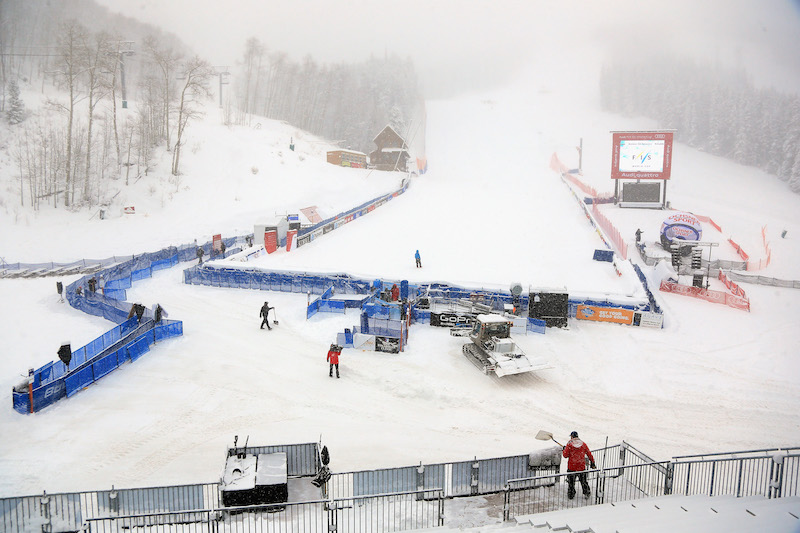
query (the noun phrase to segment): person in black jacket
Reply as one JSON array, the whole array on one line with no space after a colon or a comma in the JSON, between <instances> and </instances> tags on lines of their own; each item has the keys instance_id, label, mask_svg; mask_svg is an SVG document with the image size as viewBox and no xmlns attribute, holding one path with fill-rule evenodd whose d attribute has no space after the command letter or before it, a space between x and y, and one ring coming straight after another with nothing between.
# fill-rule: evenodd
<instances>
[{"instance_id":1,"label":"person in black jacket","mask_svg":"<svg viewBox=\"0 0 800 533\"><path fill-rule=\"evenodd\" d=\"M271 329L269 324L268 315L269 311L275 308L269 306L267 301L265 301L263 306L262 306L260 311L260 315L263 319L261 324L260 329L263 329L265 324L270 331Z\"/></svg>"}]
</instances>

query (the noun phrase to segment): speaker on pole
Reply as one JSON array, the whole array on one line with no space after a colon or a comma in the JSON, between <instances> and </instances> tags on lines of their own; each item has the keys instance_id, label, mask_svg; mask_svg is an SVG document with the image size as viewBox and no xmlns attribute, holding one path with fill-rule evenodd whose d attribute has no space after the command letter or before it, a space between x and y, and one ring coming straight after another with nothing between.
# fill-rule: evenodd
<instances>
[{"instance_id":1,"label":"speaker on pole","mask_svg":"<svg viewBox=\"0 0 800 533\"><path fill-rule=\"evenodd\" d=\"M66 342L61 345L57 352L60 360L68 367L72 357L71 346L69 342Z\"/></svg>"}]
</instances>

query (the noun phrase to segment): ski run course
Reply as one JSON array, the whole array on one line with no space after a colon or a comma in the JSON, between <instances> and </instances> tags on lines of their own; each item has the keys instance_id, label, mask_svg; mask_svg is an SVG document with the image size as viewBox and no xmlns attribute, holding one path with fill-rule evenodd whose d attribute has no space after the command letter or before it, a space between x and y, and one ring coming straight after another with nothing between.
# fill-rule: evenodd
<instances>
[{"instance_id":1,"label":"ski run course","mask_svg":"<svg viewBox=\"0 0 800 533\"><path fill-rule=\"evenodd\" d=\"M341 379L329 379L325 355L337 332L358 322L358 314L305 316L306 295L184 285L182 264L133 285L127 300L163 305L172 319L183 320L185 333L69 399L30 417L13 412L8 397L0 414L0 496L217 481L234 434L257 445L322 441L330 449L335 472L520 454L548 445L533 438L543 428L562 440L574 429L593 448L625 440L657 459L688 453L706 453L791 445L800 443L800 396L796 336L800 291L747 284L751 313L674 295L656 294L666 314L664 330L572 321L570 327L514 338L527 354L546 357L554 368L495 380L483 375L460 353L463 342L443 328L412 326L407 350L398 355L346 350L341 355ZM583 135L585 178L602 192L614 188L607 176L611 129L653 128L650 123L600 114L579 97L567 105L533 75L502 91L428 103L427 146L430 172L414 179L408 191L375 211L300 249L258 259L265 269L346 273L357 277L433 281L505 290L515 281L527 288L566 288L569 293L641 296L641 285L625 264L619 277L609 263L592 261L593 250L605 248L568 188L547 165L554 150L566 161L576 162L575 145ZM223 235L245 234L257 218L316 204L333 214L395 187L403 176L328 167L310 140L294 138L306 159L275 148L297 130L267 120L264 130L224 128L212 113L191 131L183 187L167 210L150 198L146 216L60 225L29 219L7 237L6 260L35 261L128 254ZM775 180L759 183L757 197L750 192L760 174L677 145L670 194L672 205L714 218L749 250L758 251L761 226L772 229L773 264L765 274L791 279L800 258L797 241L775 239L780 228L800 236L800 199ZM109 323L58 303L53 279L1 280L0 386L8 392L26 370L54 359L57 347L67 338L77 347L109 330ZM637 226L653 242L665 212L603 208L630 244ZM245 187L251 167L248 138L272 134L259 174L269 185L253 193ZM259 308L268 299L280 322L272 331L260 330ZM735 254L720 244L718 258L734 259ZM421 250L423 269L414 267L414 250ZM704 227L704 238L726 239ZM727 177L723 188L712 183L721 174Z\"/></svg>"}]
</instances>

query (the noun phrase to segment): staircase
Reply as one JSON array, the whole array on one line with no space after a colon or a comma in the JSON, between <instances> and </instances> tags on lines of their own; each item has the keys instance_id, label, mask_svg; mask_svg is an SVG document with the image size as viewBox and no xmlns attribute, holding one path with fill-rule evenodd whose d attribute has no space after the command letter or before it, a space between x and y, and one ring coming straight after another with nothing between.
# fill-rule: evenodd
<instances>
[{"instance_id":1,"label":"staircase","mask_svg":"<svg viewBox=\"0 0 800 533\"><path fill-rule=\"evenodd\" d=\"M684 496L671 495L625 502L598 505L517 517L516 521L523 529L511 529L515 532L531 530L542 532L557 531L593 533L665 533L688 532L795 533L800 531L800 497L769 499L759 496L740 498L729 496L710 497L701 495Z\"/></svg>"}]
</instances>

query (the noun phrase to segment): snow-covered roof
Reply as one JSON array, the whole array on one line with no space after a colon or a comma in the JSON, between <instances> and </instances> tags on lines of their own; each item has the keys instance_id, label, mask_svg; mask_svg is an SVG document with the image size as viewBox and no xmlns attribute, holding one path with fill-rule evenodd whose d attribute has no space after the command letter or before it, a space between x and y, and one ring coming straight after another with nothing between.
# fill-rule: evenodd
<instances>
[{"instance_id":1,"label":"snow-covered roof","mask_svg":"<svg viewBox=\"0 0 800 533\"><path fill-rule=\"evenodd\" d=\"M394 135L401 139L403 138L389 125L388 125L380 131L378 135L377 134L373 140L373 142L379 138L381 134L383 134L386 130L390 130Z\"/></svg>"},{"instance_id":2,"label":"snow-covered roof","mask_svg":"<svg viewBox=\"0 0 800 533\"><path fill-rule=\"evenodd\" d=\"M339 149L335 150L331 150L327 153L345 153L357 155L366 156L366 154L362 152L352 150L344 149Z\"/></svg>"},{"instance_id":3,"label":"snow-covered roof","mask_svg":"<svg viewBox=\"0 0 800 533\"><path fill-rule=\"evenodd\" d=\"M484 323L498 323L511 322L511 320L500 315L494 314L481 314L477 316L478 320Z\"/></svg>"}]
</instances>

